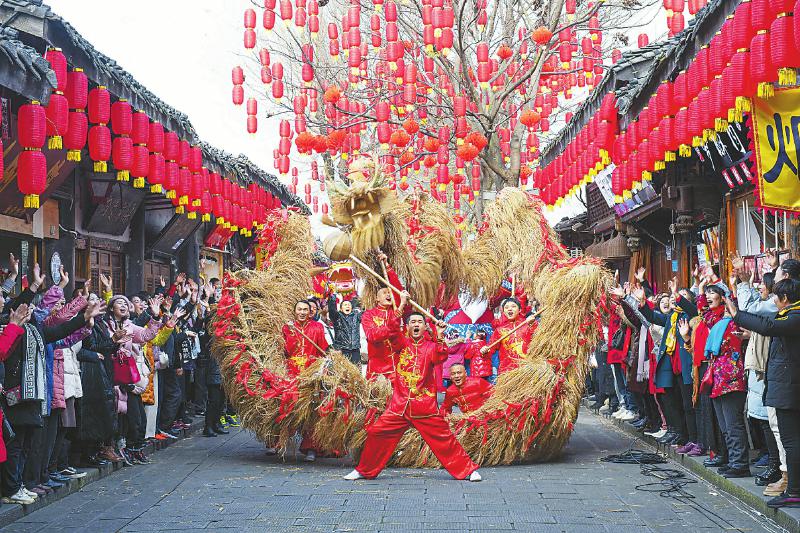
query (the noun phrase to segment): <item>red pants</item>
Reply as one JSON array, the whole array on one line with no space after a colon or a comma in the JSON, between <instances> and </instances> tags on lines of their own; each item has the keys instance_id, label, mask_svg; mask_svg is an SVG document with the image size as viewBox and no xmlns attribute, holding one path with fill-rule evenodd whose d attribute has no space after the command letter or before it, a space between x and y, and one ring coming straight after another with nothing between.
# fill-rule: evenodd
<instances>
[{"instance_id":1,"label":"red pants","mask_svg":"<svg viewBox=\"0 0 800 533\"><path fill-rule=\"evenodd\" d=\"M408 428L412 426L417 429L434 454L451 475L457 479L465 479L473 472L478 469L478 465L472 461L455 437L444 417L438 414L423 418L412 418L407 415L399 415L388 411L383 413L375 423L367 429L367 438L356 470L364 477L370 479L377 477L389 461L400 440Z\"/></svg>"}]
</instances>

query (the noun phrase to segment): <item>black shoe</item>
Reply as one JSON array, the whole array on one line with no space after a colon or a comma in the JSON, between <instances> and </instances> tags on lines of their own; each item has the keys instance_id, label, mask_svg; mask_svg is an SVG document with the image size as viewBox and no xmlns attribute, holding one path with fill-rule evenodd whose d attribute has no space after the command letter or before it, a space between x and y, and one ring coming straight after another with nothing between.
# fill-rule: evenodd
<instances>
[{"instance_id":1,"label":"black shoe","mask_svg":"<svg viewBox=\"0 0 800 533\"><path fill-rule=\"evenodd\" d=\"M89 457L86 463L88 466L99 467L105 466L111 463L109 461L99 457L99 456L94 455Z\"/></svg>"},{"instance_id":2,"label":"black shoe","mask_svg":"<svg viewBox=\"0 0 800 533\"><path fill-rule=\"evenodd\" d=\"M204 437L214 437L218 436L216 432L210 428L209 427L205 427L202 433Z\"/></svg>"},{"instance_id":3,"label":"black shoe","mask_svg":"<svg viewBox=\"0 0 800 533\"><path fill-rule=\"evenodd\" d=\"M631 425L636 428L641 428L647 425L649 421L645 418L640 418L640 419L630 422Z\"/></svg>"},{"instance_id":4,"label":"black shoe","mask_svg":"<svg viewBox=\"0 0 800 533\"><path fill-rule=\"evenodd\" d=\"M219 434L228 434L231 432L226 429L225 429L218 425L219 426L214 427L213 430L215 432Z\"/></svg>"},{"instance_id":5,"label":"black shoe","mask_svg":"<svg viewBox=\"0 0 800 533\"><path fill-rule=\"evenodd\" d=\"M782 473L778 466L769 466L765 471L755 477L755 484L758 486L765 486L769 484L774 483L781 479Z\"/></svg>"},{"instance_id":6,"label":"black shoe","mask_svg":"<svg viewBox=\"0 0 800 533\"><path fill-rule=\"evenodd\" d=\"M785 492L780 495L773 498L767 501L767 506L772 508L787 507L800 507L800 496L790 496Z\"/></svg>"},{"instance_id":7,"label":"black shoe","mask_svg":"<svg viewBox=\"0 0 800 533\"><path fill-rule=\"evenodd\" d=\"M206 412L204 409L199 409L194 413L198 416L205 416Z\"/></svg>"},{"instance_id":8,"label":"black shoe","mask_svg":"<svg viewBox=\"0 0 800 533\"><path fill-rule=\"evenodd\" d=\"M724 476L727 472L731 470L730 466L729 465L725 465L718 468L717 473Z\"/></svg>"},{"instance_id":9,"label":"black shoe","mask_svg":"<svg viewBox=\"0 0 800 533\"><path fill-rule=\"evenodd\" d=\"M588 402L589 401L592 402L596 402L597 400L597 398L595 394L593 394L587 397Z\"/></svg>"},{"instance_id":10,"label":"black shoe","mask_svg":"<svg viewBox=\"0 0 800 533\"><path fill-rule=\"evenodd\" d=\"M722 474L725 478L739 478L752 477L752 473L748 467L744 467L740 468L730 468Z\"/></svg>"},{"instance_id":11,"label":"black shoe","mask_svg":"<svg viewBox=\"0 0 800 533\"><path fill-rule=\"evenodd\" d=\"M666 434L659 438L657 441L658 442L662 444L671 444L674 439L678 437L677 433L671 430L668 430Z\"/></svg>"},{"instance_id":12,"label":"black shoe","mask_svg":"<svg viewBox=\"0 0 800 533\"><path fill-rule=\"evenodd\" d=\"M703 462L703 466L711 468L716 467L728 466L728 461L719 456L715 456L712 460L712 458L705 459Z\"/></svg>"}]
</instances>

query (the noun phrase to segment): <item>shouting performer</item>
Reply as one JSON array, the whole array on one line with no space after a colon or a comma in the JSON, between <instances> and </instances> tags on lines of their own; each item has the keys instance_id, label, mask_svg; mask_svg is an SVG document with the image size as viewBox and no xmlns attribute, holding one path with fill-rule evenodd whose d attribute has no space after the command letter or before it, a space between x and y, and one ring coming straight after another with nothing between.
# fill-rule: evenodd
<instances>
[{"instance_id":1,"label":"shouting performer","mask_svg":"<svg viewBox=\"0 0 800 533\"><path fill-rule=\"evenodd\" d=\"M282 331L285 343L285 350L289 377L294 378L309 366L317 359L324 356L328 347L323 325L319 322L312 319L311 314L311 307L307 301L301 300L295 303L294 314L294 321L284 325ZM306 455L305 459L310 462L315 461L318 450L309 434L304 434L299 450ZM275 449L268 445L267 453L274 453Z\"/></svg>"},{"instance_id":2,"label":"shouting performer","mask_svg":"<svg viewBox=\"0 0 800 533\"><path fill-rule=\"evenodd\" d=\"M502 305L502 315L496 322L496 326L493 333L493 338L500 339L507 335L499 344L499 362L498 375L506 371L516 369L519 365L519 360L525 356L533 333L536 327L534 314L525 319L521 314L521 304L516 298L507 298ZM484 355L489 354L489 346L484 346L479 351ZM524 325L509 335L511 331L524 323Z\"/></svg>"},{"instance_id":3,"label":"shouting performer","mask_svg":"<svg viewBox=\"0 0 800 533\"><path fill-rule=\"evenodd\" d=\"M400 325L406 303L402 298L398 305L391 288L383 287L376 294L377 306L362 313L361 323L367 340L367 350L368 358L366 374L367 379L372 380L381 374L391 380L396 363L395 356L401 347L403 337ZM387 268L388 280L396 287L403 288L392 268ZM385 255L381 254L379 260L385 263Z\"/></svg>"},{"instance_id":4,"label":"shouting performer","mask_svg":"<svg viewBox=\"0 0 800 533\"><path fill-rule=\"evenodd\" d=\"M394 370L393 393L386 410L373 425L367 429L367 437L358 465L345 479L375 478L384 468L402 437L409 427L415 427L435 455L452 476L458 479L481 480L477 465L472 461L454 435L445 419L437 410L436 387L434 380L434 366L446 360L448 353L447 348L442 340L443 328L439 329L436 342L426 339L425 335L426 327L425 316L415 312L408 316L408 337L402 337L403 347L397 358L397 365ZM393 334L400 335L399 322L392 321ZM407 302L409 295L404 291L401 301L401 306Z\"/></svg>"},{"instance_id":5,"label":"shouting performer","mask_svg":"<svg viewBox=\"0 0 800 533\"><path fill-rule=\"evenodd\" d=\"M475 410L481 407L492 393L493 387L485 380L478 377L467 376L465 367L461 364L454 364L450 366L450 373L452 384L447 388L444 401L440 409L440 413L444 415L451 413L454 405L457 406L462 413L466 414Z\"/></svg>"}]
</instances>

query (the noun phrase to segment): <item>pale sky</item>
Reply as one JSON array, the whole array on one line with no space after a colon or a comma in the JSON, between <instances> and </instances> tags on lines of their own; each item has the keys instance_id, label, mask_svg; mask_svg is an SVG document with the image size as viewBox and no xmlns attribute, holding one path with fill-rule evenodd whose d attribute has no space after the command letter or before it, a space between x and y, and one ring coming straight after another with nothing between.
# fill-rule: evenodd
<instances>
[{"instance_id":1,"label":"pale sky","mask_svg":"<svg viewBox=\"0 0 800 533\"><path fill-rule=\"evenodd\" d=\"M277 145L277 125L270 125L262 116L259 121L259 133L255 136L247 135L245 107L234 107L231 102L231 68L242 61L236 54L242 53L243 11L253 4L248 0L82 0L46 0L52 9L70 23L100 51L115 60L141 83L168 104L186 114L203 140L234 154L243 153L268 172L274 173L272 151Z\"/></svg>"}]
</instances>

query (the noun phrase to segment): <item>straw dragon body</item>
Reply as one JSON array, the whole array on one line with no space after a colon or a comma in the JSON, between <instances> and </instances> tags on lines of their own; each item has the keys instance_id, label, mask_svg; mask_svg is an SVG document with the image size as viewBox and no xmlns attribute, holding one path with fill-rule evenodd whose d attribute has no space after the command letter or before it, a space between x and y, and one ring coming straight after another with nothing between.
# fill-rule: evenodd
<instances>
[{"instance_id":1,"label":"straw dragon body","mask_svg":"<svg viewBox=\"0 0 800 533\"><path fill-rule=\"evenodd\" d=\"M450 416L451 427L474 460L482 464L505 464L521 461L547 461L557 456L569 438L577 413L587 367L588 352L596 344L609 276L600 264L591 259L570 259L543 218L541 201L516 188L505 188L486 210L479 236L462 251L456 239L454 222L443 206L426 195L413 195L403 200L379 182L356 179L351 187L337 186L332 192L334 220L352 237L352 253L377 269L376 249L380 248L406 285L413 298L425 307L450 300L464 290L477 297L495 292L510 271L546 309L521 367L500 376L491 399L477 412ZM219 360L228 397L238 411L243 424L264 442L284 448L296 432L313 430L316 442L327 450L358 452L365 438L365 427L381 414L392 387L383 379L369 383L355 366L337 352L315 362L295 380L287 378L280 328L291 315L295 301L305 297L310 283L312 240L308 220L299 215L271 219L259 239L266 260L260 271L243 270L227 278L215 321L214 356ZM399 466L438 466L437 460L413 429L402 440L391 462ZM372 278L356 270L366 283L363 300L370 306L378 286Z\"/></svg>"}]
</instances>

